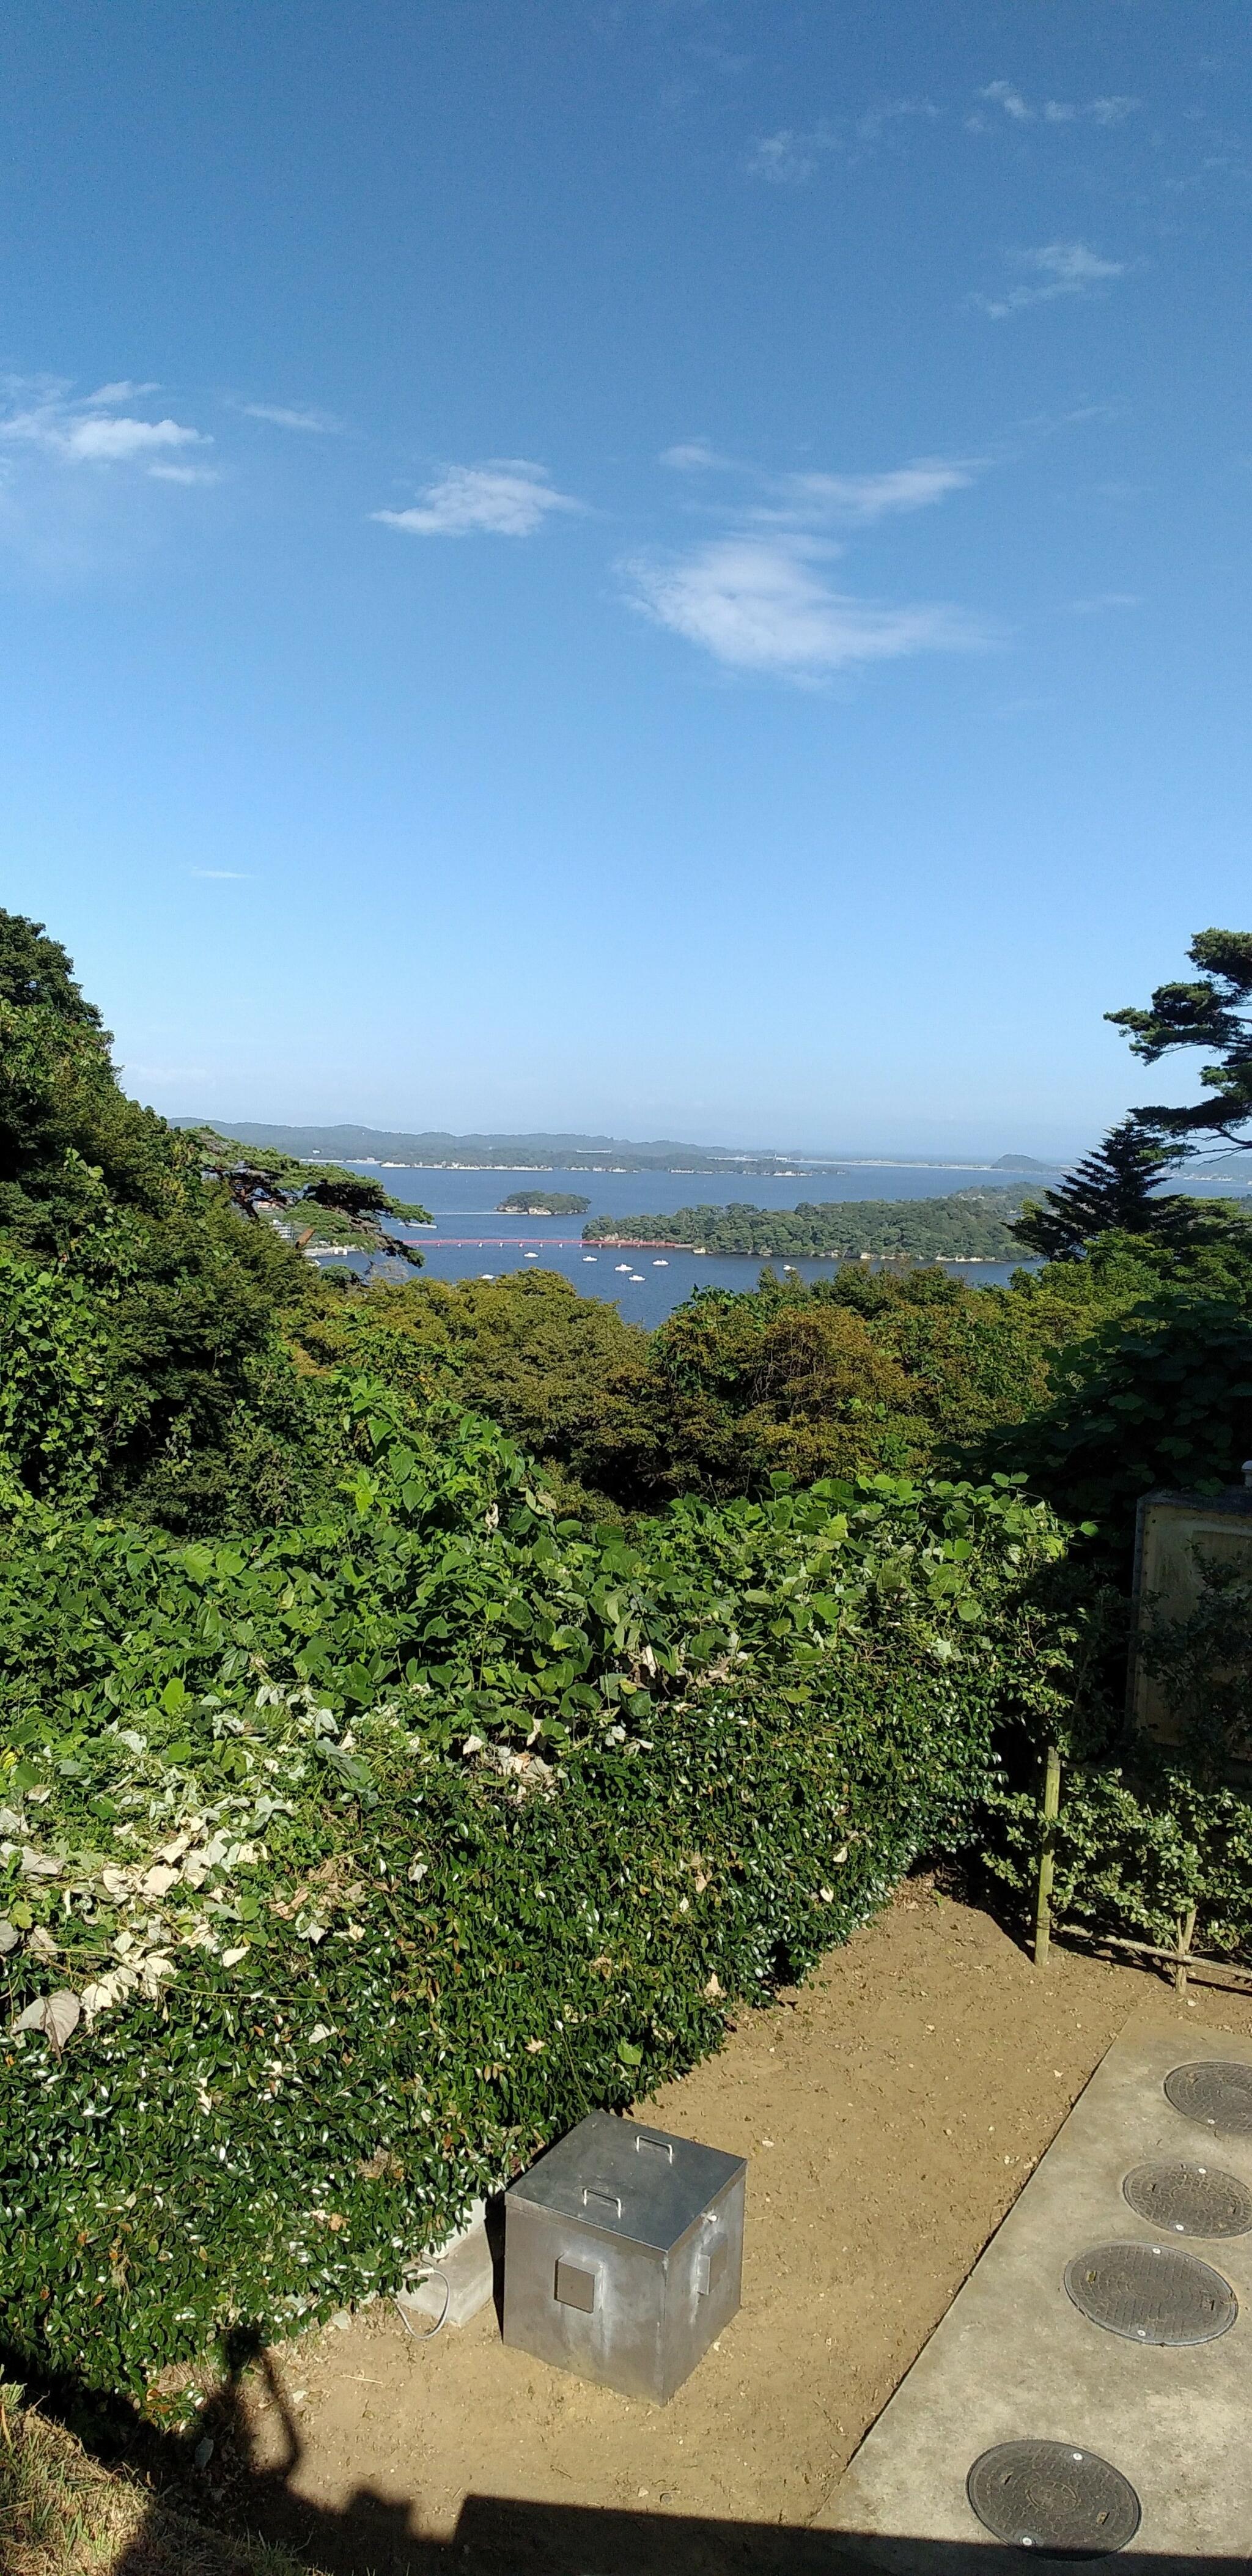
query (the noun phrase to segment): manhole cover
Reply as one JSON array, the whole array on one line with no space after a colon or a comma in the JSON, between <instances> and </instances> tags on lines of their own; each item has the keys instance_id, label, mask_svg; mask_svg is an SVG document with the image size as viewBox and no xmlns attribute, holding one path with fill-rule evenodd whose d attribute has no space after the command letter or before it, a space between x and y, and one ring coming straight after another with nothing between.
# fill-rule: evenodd
<instances>
[{"instance_id":1,"label":"manhole cover","mask_svg":"<svg viewBox=\"0 0 1252 2576\"><path fill-rule=\"evenodd\" d=\"M1252 2195L1239 2180L1221 2169L1185 2160L1138 2166L1124 2179L1123 2194L1133 2211L1162 2232L1215 2239L1238 2236L1252 2229Z\"/></svg>"},{"instance_id":2,"label":"manhole cover","mask_svg":"<svg viewBox=\"0 0 1252 2576\"><path fill-rule=\"evenodd\" d=\"M1178 2346L1195 2344L1216 2338L1228 2329L1237 2315L1237 2299L1226 2281L1214 2270L1177 2246L1124 2243L1099 2246L1073 2258L1064 2272L1064 2286L1076 2306L1094 2322L1127 2339L1146 2344Z\"/></svg>"},{"instance_id":3,"label":"manhole cover","mask_svg":"<svg viewBox=\"0 0 1252 2576\"><path fill-rule=\"evenodd\" d=\"M1210 2127L1217 2134L1252 2135L1252 2066L1230 2061L1194 2062L1176 2068L1166 2077L1164 2089L1170 2103L1187 2117Z\"/></svg>"},{"instance_id":4,"label":"manhole cover","mask_svg":"<svg viewBox=\"0 0 1252 2576\"><path fill-rule=\"evenodd\" d=\"M1124 2547L1134 2536L1140 2523L1140 2503L1134 2489L1120 2472L1098 2455L1055 2442L1022 2440L1001 2445L984 2453L974 2464L967 2479L967 2497L977 2517L996 2538L1047 2554L1069 2557L1099 2557Z\"/></svg>"}]
</instances>

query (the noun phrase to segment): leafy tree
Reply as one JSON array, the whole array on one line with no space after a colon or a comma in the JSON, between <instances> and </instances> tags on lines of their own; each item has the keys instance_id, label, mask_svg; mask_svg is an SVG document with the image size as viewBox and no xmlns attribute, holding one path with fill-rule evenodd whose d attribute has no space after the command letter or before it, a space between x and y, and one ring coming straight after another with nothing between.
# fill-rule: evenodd
<instances>
[{"instance_id":1,"label":"leafy tree","mask_svg":"<svg viewBox=\"0 0 1252 2576\"><path fill-rule=\"evenodd\" d=\"M1179 1049L1199 1047L1212 1050L1216 1059L1202 1067L1199 1081L1209 1097L1185 1108L1149 1104L1132 1112L1135 1123L1144 1134L1189 1153L1210 1139L1245 1150L1252 1149L1252 1007L1252 933L1209 929L1193 939L1187 956L1202 971L1196 982L1167 984L1155 989L1147 1009L1127 1008L1106 1016L1129 1033L1133 1052L1148 1065Z\"/></svg>"},{"instance_id":2,"label":"leafy tree","mask_svg":"<svg viewBox=\"0 0 1252 2576\"><path fill-rule=\"evenodd\" d=\"M1030 1204L1011 1229L1023 1247L1048 1259L1073 1260L1083 1255L1095 1237L1110 1231L1132 1234L1185 1234L1193 1219L1190 1203L1158 1196L1166 1173L1179 1159L1178 1153L1146 1137L1131 1116L1112 1129L1098 1150L1081 1161L1057 1191L1047 1191L1041 1203Z\"/></svg>"},{"instance_id":3,"label":"leafy tree","mask_svg":"<svg viewBox=\"0 0 1252 2576\"><path fill-rule=\"evenodd\" d=\"M1128 1313L1103 1323L1059 1364L1053 1398L1033 1419L1009 1429L995 1446L1001 1463L1013 1463L1066 1517L1097 1522L1102 1543L1127 1571L1136 1504L1144 1493L1159 1487L1215 1492L1238 1481L1243 1460L1252 1452L1252 1319L1248 1303L1202 1295L1189 1284L1142 1299Z\"/></svg>"},{"instance_id":4,"label":"leafy tree","mask_svg":"<svg viewBox=\"0 0 1252 2576\"><path fill-rule=\"evenodd\" d=\"M72 963L62 945L46 935L45 925L0 908L0 999L21 1007L48 1006L62 1018L100 1031L102 1025L99 1010L84 998L72 972Z\"/></svg>"},{"instance_id":5,"label":"leafy tree","mask_svg":"<svg viewBox=\"0 0 1252 2576\"><path fill-rule=\"evenodd\" d=\"M298 1305L309 1284L308 1268L270 1226L243 1224L228 1192L203 1177L197 1144L121 1091L98 1012L82 1000L64 951L35 924L7 914L0 922L0 1259L0 1370L7 1392L0 1414L0 1464L9 1497L22 1492L47 1500L90 1499L183 1529L246 1524L253 1515L287 1514L297 1491L308 1500L325 1480L325 1453L313 1396L299 1385L276 1328L279 1309Z\"/></svg>"}]
</instances>

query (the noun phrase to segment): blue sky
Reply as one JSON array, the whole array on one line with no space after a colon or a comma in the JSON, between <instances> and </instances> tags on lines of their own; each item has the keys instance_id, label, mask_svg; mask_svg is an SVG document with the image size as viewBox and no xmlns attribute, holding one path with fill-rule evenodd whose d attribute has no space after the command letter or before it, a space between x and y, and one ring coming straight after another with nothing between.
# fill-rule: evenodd
<instances>
[{"instance_id":1,"label":"blue sky","mask_svg":"<svg viewBox=\"0 0 1252 2576\"><path fill-rule=\"evenodd\" d=\"M213 2L26 0L2 36L4 408L0 428L4 901L48 920L106 1010L131 1087L167 1111L505 1129L541 1126L867 1150L1071 1150L1145 1091L1104 1013L1178 971L1195 928L1248 923L1250 17L1232 0L423 0Z\"/></svg>"}]
</instances>

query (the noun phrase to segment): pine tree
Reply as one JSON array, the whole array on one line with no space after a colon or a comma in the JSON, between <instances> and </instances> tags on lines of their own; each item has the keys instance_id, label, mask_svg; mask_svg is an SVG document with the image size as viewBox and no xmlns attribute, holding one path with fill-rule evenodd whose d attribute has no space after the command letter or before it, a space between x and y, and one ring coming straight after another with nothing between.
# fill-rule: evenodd
<instances>
[{"instance_id":1,"label":"pine tree","mask_svg":"<svg viewBox=\"0 0 1252 2576\"><path fill-rule=\"evenodd\" d=\"M1180 1158L1179 1153L1146 1138L1131 1116L1110 1131L1097 1151L1082 1160L1057 1191L1047 1191L1042 1202L1028 1206L1012 1229L1024 1247L1049 1259L1080 1258L1094 1236L1115 1230L1167 1239L1189 1231L1192 1221L1190 1203L1158 1196L1166 1173Z\"/></svg>"}]
</instances>

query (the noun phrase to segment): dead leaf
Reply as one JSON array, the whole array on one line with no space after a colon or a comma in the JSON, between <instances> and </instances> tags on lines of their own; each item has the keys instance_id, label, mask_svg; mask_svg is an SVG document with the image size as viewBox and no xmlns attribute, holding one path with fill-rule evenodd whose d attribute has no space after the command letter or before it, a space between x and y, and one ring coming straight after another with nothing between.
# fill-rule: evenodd
<instances>
[{"instance_id":1,"label":"dead leaf","mask_svg":"<svg viewBox=\"0 0 1252 2576\"><path fill-rule=\"evenodd\" d=\"M26 2007L14 2026L19 2030L41 2031L46 2035L55 2053L59 2054L77 2026L81 2016L80 1997L67 1989L40 1998Z\"/></svg>"}]
</instances>

